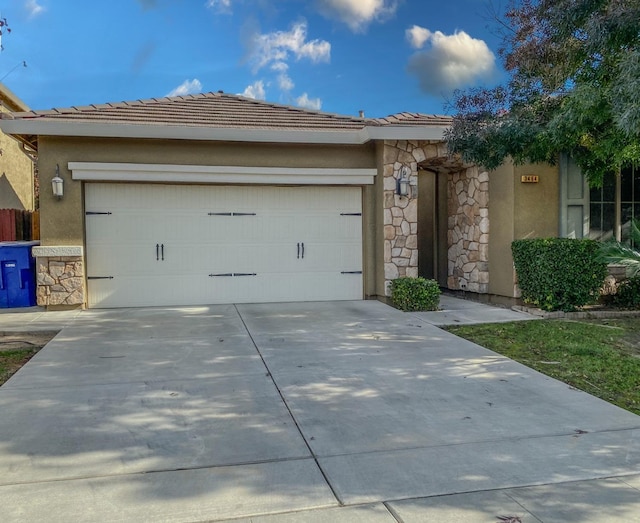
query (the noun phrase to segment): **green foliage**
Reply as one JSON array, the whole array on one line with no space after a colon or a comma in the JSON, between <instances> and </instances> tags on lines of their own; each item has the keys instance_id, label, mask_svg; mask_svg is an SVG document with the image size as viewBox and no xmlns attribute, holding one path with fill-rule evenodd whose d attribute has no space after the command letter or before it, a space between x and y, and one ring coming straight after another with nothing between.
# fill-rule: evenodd
<instances>
[{"instance_id":1,"label":"green foliage","mask_svg":"<svg viewBox=\"0 0 640 523\"><path fill-rule=\"evenodd\" d=\"M440 289L438 284L435 280L431 280L420 277L416 278L406 277L402 277L392 281L390 287L392 300L395 306L404 311L430 311L437 310L439 302L440 293Z\"/></svg>"},{"instance_id":2,"label":"green foliage","mask_svg":"<svg viewBox=\"0 0 640 523\"><path fill-rule=\"evenodd\" d=\"M640 237L640 220L633 220L631 223L628 242L617 242L613 241L601 243L600 246L599 259L608 264L612 264L625 266L628 277L640 276Z\"/></svg>"},{"instance_id":3,"label":"green foliage","mask_svg":"<svg viewBox=\"0 0 640 523\"><path fill-rule=\"evenodd\" d=\"M559 153L568 153L587 176L592 186L600 186L604 177L618 171L622 165L640 161L640 105L637 100L640 80L640 2L616 2L609 0L513 0L501 20L496 14L498 26L504 28L500 53L510 77L507 83L492 89L477 89L455 93L451 105L455 113L452 125L445 135L450 151L461 154L467 162L477 163L489 169L497 168L508 156L517 164L528 162L555 162Z\"/></svg>"},{"instance_id":4,"label":"green foliage","mask_svg":"<svg viewBox=\"0 0 640 523\"><path fill-rule=\"evenodd\" d=\"M606 264L598 258L599 246L598 242L586 239L578 240L562 238L552 238L548 239L531 239L515 240L512 244L512 252L519 285L524 301L547 311L572 311L595 300L606 276Z\"/></svg>"},{"instance_id":5,"label":"green foliage","mask_svg":"<svg viewBox=\"0 0 640 523\"><path fill-rule=\"evenodd\" d=\"M640 276L636 276L622 282L619 286L617 292L613 297L613 302L616 306L627 309L640 309Z\"/></svg>"}]
</instances>

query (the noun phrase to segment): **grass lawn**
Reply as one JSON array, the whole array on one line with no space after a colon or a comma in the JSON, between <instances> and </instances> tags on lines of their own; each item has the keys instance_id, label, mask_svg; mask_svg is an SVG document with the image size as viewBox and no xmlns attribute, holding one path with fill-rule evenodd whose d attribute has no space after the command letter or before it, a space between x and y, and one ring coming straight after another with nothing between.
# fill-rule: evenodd
<instances>
[{"instance_id":1,"label":"grass lawn","mask_svg":"<svg viewBox=\"0 0 640 523\"><path fill-rule=\"evenodd\" d=\"M534 369L623 408L640 415L640 317L619 319L572 321L560 320L546 320L448 327L448 331L524 364Z\"/></svg>"},{"instance_id":2,"label":"grass lawn","mask_svg":"<svg viewBox=\"0 0 640 523\"><path fill-rule=\"evenodd\" d=\"M34 355L38 352L39 349L29 348L30 349L4 351L0 352L0 386L4 383Z\"/></svg>"},{"instance_id":3,"label":"grass lawn","mask_svg":"<svg viewBox=\"0 0 640 523\"><path fill-rule=\"evenodd\" d=\"M42 331L38 332L8 333L0 333L0 385L4 384L7 380L35 355L38 351L56 335L58 331Z\"/></svg>"}]
</instances>

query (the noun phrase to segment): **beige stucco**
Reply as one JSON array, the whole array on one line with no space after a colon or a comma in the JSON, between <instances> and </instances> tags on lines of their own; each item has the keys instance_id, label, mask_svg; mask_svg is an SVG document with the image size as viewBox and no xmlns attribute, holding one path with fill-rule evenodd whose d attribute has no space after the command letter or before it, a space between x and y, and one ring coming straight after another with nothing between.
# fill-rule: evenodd
<instances>
[{"instance_id":1,"label":"beige stucco","mask_svg":"<svg viewBox=\"0 0 640 523\"><path fill-rule=\"evenodd\" d=\"M34 211L35 207L34 186L34 163L23 151L18 141L0 132L0 190L0 209L5 208ZM28 109L25 105L4 87L0 85L0 112L7 113L14 111L22 111Z\"/></svg>"},{"instance_id":2,"label":"beige stucco","mask_svg":"<svg viewBox=\"0 0 640 523\"><path fill-rule=\"evenodd\" d=\"M67 167L69 162L101 162L188 165L217 165L259 167L306 167L375 168L375 158L372 146L313 146L173 141L101 139L39 137L39 164L41 184L44 189L40 195L41 215L41 241L43 245L83 245L84 232L82 182L72 180L70 172ZM57 164L64 182L64 197L58 201L49 189Z\"/></svg>"},{"instance_id":3,"label":"beige stucco","mask_svg":"<svg viewBox=\"0 0 640 523\"><path fill-rule=\"evenodd\" d=\"M41 244L45 246L83 246L84 242L83 182L72 179L68 166L69 162L127 163L153 164L307 168L376 168L375 145L349 146L290 145L272 144L141 140L70 138L40 136L39 141L39 165L42 190L40 198L41 213ZM363 265L365 296L374 296L378 293L375 279L368 275L376 273L376 227L377 187L365 186L363 192L363 242L364 256ZM64 182L64 197L58 200L54 197L50 188L52 179L55 175L57 165ZM76 303L79 295L84 302L84 294L72 289L69 296L64 295L64 304ZM55 293L49 293L38 303L52 307L51 297Z\"/></svg>"},{"instance_id":4,"label":"beige stucco","mask_svg":"<svg viewBox=\"0 0 640 523\"><path fill-rule=\"evenodd\" d=\"M387 178L396 178L397 165L388 158L390 148L397 148L406 142L374 142L361 146L327 145L294 145L245 143L76 138L40 136L39 141L39 167L43 190L40 199L41 211L41 245L84 245L83 182L72 180L68 162L128 163L151 164L309 168L376 168L375 184L363 186L363 268L365 297L386 297L389 278L385 270L389 262L385 246L386 222L392 200L396 203L397 197ZM510 246L515 238L557 236L559 184L557 168L550 166L517 166L507 163L489 175L490 202L488 211L491 227L488 256L488 293L514 297L515 288ZM455 182L455 175L470 170L450 158L433 144L415 142L418 157L409 162L412 174L417 175L418 164L437 171L444 186L440 188L440 203L444 204L454 196L450 185ZM65 182L65 196L60 200L54 198L50 189L51 178L55 175L56 164ZM451 222L451 211L444 206L437 237L447 234L447 213ZM522 184L519 178L523 174L540 176L538 184ZM418 187L412 198L419 200L425 189ZM431 160L428 153L429 146L437 152ZM484 219L480 208L473 218ZM422 246L422 255L432 255ZM479 262L487 265L484 257Z\"/></svg>"},{"instance_id":5,"label":"beige stucco","mask_svg":"<svg viewBox=\"0 0 640 523\"><path fill-rule=\"evenodd\" d=\"M557 166L538 164L514 165L508 160L499 168L491 172L489 177L491 200L489 207L489 214L491 225L491 239L489 245L489 293L505 296L516 296L515 276L511 251L512 240L527 238L556 237L558 233L559 215L559 171ZM524 175L537 175L539 179L538 183L523 183L520 177Z\"/></svg>"}]
</instances>

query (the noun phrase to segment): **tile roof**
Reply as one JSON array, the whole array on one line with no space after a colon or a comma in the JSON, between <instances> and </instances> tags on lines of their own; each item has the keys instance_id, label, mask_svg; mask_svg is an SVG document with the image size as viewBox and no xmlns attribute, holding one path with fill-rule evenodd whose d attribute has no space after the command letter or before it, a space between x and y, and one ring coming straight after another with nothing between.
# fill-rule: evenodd
<instances>
[{"instance_id":1,"label":"tile roof","mask_svg":"<svg viewBox=\"0 0 640 523\"><path fill-rule=\"evenodd\" d=\"M438 126L451 124L452 118L448 116L438 115L431 115L420 113L401 112L386 117L372 119L379 125L414 125L427 126L434 125Z\"/></svg>"},{"instance_id":2,"label":"tile roof","mask_svg":"<svg viewBox=\"0 0 640 523\"><path fill-rule=\"evenodd\" d=\"M298 130L316 130L331 131L358 130L372 124L367 119L340 115L276 104L218 92L124 102L54 109L50 110L13 113L13 119L87 123L156 125L219 128Z\"/></svg>"},{"instance_id":3,"label":"tile roof","mask_svg":"<svg viewBox=\"0 0 640 523\"><path fill-rule=\"evenodd\" d=\"M218 128L256 129L344 131L383 126L435 126L450 125L451 117L404 112L381 118L361 118L310 110L286 105L276 104L221 92L149 99L44 110L15 112L9 118L17 120L31 120L86 123L156 125Z\"/></svg>"}]
</instances>

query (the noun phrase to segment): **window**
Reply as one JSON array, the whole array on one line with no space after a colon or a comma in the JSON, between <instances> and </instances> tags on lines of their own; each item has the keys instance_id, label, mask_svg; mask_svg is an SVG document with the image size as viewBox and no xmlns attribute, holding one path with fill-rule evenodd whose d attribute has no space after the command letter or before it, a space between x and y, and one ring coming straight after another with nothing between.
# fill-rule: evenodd
<instances>
[{"instance_id":1,"label":"window","mask_svg":"<svg viewBox=\"0 0 640 523\"><path fill-rule=\"evenodd\" d=\"M607 176L601 188L591 188L590 193L590 237L602 241L614 238L614 234L616 215L616 181L615 176ZM635 219L640 221L640 167L630 166L621 170L621 196L620 200L621 206L621 217L622 241L628 241L631 221Z\"/></svg>"}]
</instances>

